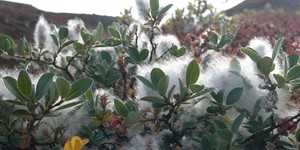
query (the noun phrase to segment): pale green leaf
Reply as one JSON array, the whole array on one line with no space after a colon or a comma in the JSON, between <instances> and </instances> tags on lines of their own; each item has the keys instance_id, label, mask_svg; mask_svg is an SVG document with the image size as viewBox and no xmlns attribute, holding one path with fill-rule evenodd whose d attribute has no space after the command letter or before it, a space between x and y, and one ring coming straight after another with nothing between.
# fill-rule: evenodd
<instances>
[{"instance_id":1,"label":"pale green leaf","mask_svg":"<svg viewBox=\"0 0 300 150\"><path fill-rule=\"evenodd\" d=\"M28 74L25 70L21 70L18 77L18 82L17 80L18 87L20 91L24 96L28 98L29 96L30 98L32 87L32 85L31 80Z\"/></svg>"},{"instance_id":2,"label":"pale green leaf","mask_svg":"<svg viewBox=\"0 0 300 150\"><path fill-rule=\"evenodd\" d=\"M121 117L126 118L128 115L129 111L125 104L119 100L115 99L114 100L114 105L117 112Z\"/></svg>"},{"instance_id":3,"label":"pale green leaf","mask_svg":"<svg viewBox=\"0 0 300 150\"><path fill-rule=\"evenodd\" d=\"M69 82L65 79L61 77L58 77L56 80L56 86L59 96L61 96L61 98L64 98L68 96L70 92L71 88L71 86Z\"/></svg>"},{"instance_id":4,"label":"pale green leaf","mask_svg":"<svg viewBox=\"0 0 300 150\"><path fill-rule=\"evenodd\" d=\"M38 81L36 88L35 100L37 101L41 99L46 93L50 86L52 82L53 76L54 78L54 74L52 73L46 73L42 75Z\"/></svg>"},{"instance_id":5,"label":"pale green leaf","mask_svg":"<svg viewBox=\"0 0 300 150\"><path fill-rule=\"evenodd\" d=\"M190 84L192 84L196 83L198 79L200 74L200 70L198 64L196 60L192 60L189 64L186 71L186 84L188 88Z\"/></svg>"},{"instance_id":6,"label":"pale green leaf","mask_svg":"<svg viewBox=\"0 0 300 150\"><path fill-rule=\"evenodd\" d=\"M83 94L92 87L93 83L93 79L89 78L83 78L85 79L80 79L76 81L73 84L72 82L71 89L69 95L64 99L66 100L70 100L78 97L82 95Z\"/></svg>"}]
</instances>

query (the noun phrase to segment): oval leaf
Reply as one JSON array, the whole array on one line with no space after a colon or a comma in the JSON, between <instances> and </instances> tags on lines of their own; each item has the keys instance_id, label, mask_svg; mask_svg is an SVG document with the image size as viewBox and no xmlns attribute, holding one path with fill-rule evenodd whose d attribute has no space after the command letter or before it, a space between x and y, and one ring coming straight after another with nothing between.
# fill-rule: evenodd
<instances>
[{"instance_id":1,"label":"oval leaf","mask_svg":"<svg viewBox=\"0 0 300 150\"><path fill-rule=\"evenodd\" d=\"M264 58L260 58L257 62L257 67L260 72L266 76L268 76L272 70L273 62L271 58L269 57L262 57Z\"/></svg>"},{"instance_id":2,"label":"oval leaf","mask_svg":"<svg viewBox=\"0 0 300 150\"><path fill-rule=\"evenodd\" d=\"M6 100L6 102L7 102L14 105L20 105L25 106L28 104L25 102L14 100Z\"/></svg>"},{"instance_id":3,"label":"oval leaf","mask_svg":"<svg viewBox=\"0 0 300 150\"><path fill-rule=\"evenodd\" d=\"M30 117L31 115L29 111L22 109L16 109L18 110L14 110L12 113L14 116L19 117Z\"/></svg>"},{"instance_id":4,"label":"oval leaf","mask_svg":"<svg viewBox=\"0 0 300 150\"><path fill-rule=\"evenodd\" d=\"M75 101L77 102L72 102L61 106L56 109L55 111L57 111L72 107L84 102L85 101Z\"/></svg>"},{"instance_id":5,"label":"oval leaf","mask_svg":"<svg viewBox=\"0 0 300 150\"><path fill-rule=\"evenodd\" d=\"M58 32L60 40L64 39L68 37L69 31L67 27L60 27L59 30L59 34Z\"/></svg>"},{"instance_id":6,"label":"oval leaf","mask_svg":"<svg viewBox=\"0 0 300 150\"><path fill-rule=\"evenodd\" d=\"M97 26L96 31L94 33L94 37L93 38L94 42L101 40L103 33L103 25L100 21Z\"/></svg>"},{"instance_id":7,"label":"oval leaf","mask_svg":"<svg viewBox=\"0 0 300 150\"><path fill-rule=\"evenodd\" d=\"M237 132L238 128L241 126L242 122L244 119L246 115L246 113L241 113L240 115L239 113L239 117L238 115L233 122L231 131L234 133Z\"/></svg>"},{"instance_id":8,"label":"oval leaf","mask_svg":"<svg viewBox=\"0 0 300 150\"><path fill-rule=\"evenodd\" d=\"M237 102L241 97L243 92L243 88L241 87L237 87L239 88L236 88L230 91L227 97L226 105L231 105Z\"/></svg>"},{"instance_id":9,"label":"oval leaf","mask_svg":"<svg viewBox=\"0 0 300 150\"><path fill-rule=\"evenodd\" d=\"M287 82L288 81L296 79L300 77L300 66L296 65L298 66L295 66L288 70L286 78Z\"/></svg>"},{"instance_id":10,"label":"oval leaf","mask_svg":"<svg viewBox=\"0 0 300 150\"><path fill-rule=\"evenodd\" d=\"M297 63L299 59L299 58L298 54L294 53L289 55L288 54L289 66L290 68L295 66Z\"/></svg>"},{"instance_id":11,"label":"oval leaf","mask_svg":"<svg viewBox=\"0 0 300 150\"><path fill-rule=\"evenodd\" d=\"M151 81L154 87L157 88L157 85L161 78L165 76L165 74L162 70L158 68L154 68L154 70L153 68L150 74Z\"/></svg>"},{"instance_id":12,"label":"oval leaf","mask_svg":"<svg viewBox=\"0 0 300 150\"><path fill-rule=\"evenodd\" d=\"M45 95L49 88L52 82L52 80L54 76L54 74L52 73L46 73L42 75L38 81L36 88L36 92L35 99L37 101L39 100Z\"/></svg>"},{"instance_id":13,"label":"oval leaf","mask_svg":"<svg viewBox=\"0 0 300 150\"><path fill-rule=\"evenodd\" d=\"M206 137L203 137L201 141L201 145L203 150L211 150L212 148L212 147L209 141Z\"/></svg>"},{"instance_id":14,"label":"oval leaf","mask_svg":"<svg viewBox=\"0 0 300 150\"><path fill-rule=\"evenodd\" d=\"M71 89L69 95L64 99L66 100L70 100L78 97L85 93L86 91L90 89L93 84L93 80L90 78L84 78L86 79L81 79L76 81L71 85Z\"/></svg>"},{"instance_id":15,"label":"oval leaf","mask_svg":"<svg viewBox=\"0 0 300 150\"><path fill-rule=\"evenodd\" d=\"M152 83L142 76L136 76L136 78L140 80L143 84L150 88L150 89L155 90L154 85L153 87Z\"/></svg>"},{"instance_id":16,"label":"oval leaf","mask_svg":"<svg viewBox=\"0 0 300 150\"><path fill-rule=\"evenodd\" d=\"M147 60L147 58L149 54L149 50L148 49L145 49L141 50L141 51L139 55L139 61L144 61L146 58Z\"/></svg>"},{"instance_id":17,"label":"oval leaf","mask_svg":"<svg viewBox=\"0 0 300 150\"><path fill-rule=\"evenodd\" d=\"M231 140L233 136L233 134L230 130L226 129L218 129L217 132L217 134L225 140L227 141L231 141Z\"/></svg>"},{"instance_id":18,"label":"oval leaf","mask_svg":"<svg viewBox=\"0 0 300 150\"><path fill-rule=\"evenodd\" d=\"M129 111L125 104L120 101L116 99L114 99L114 105L116 110L118 114L124 118L126 118L128 115Z\"/></svg>"},{"instance_id":19,"label":"oval leaf","mask_svg":"<svg viewBox=\"0 0 300 150\"><path fill-rule=\"evenodd\" d=\"M200 70L198 64L196 60L192 60L189 64L187 69L186 72L186 83L188 88L190 84L192 84L196 83L198 79L200 74Z\"/></svg>"},{"instance_id":20,"label":"oval leaf","mask_svg":"<svg viewBox=\"0 0 300 150\"><path fill-rule=\"evenodd\" d=\"M150 102L155 103L166 104L163 99L157 97L151 96L147 96L142 98L141 99L141 100Z\"/></svg>"},{"instance_id":21,"label":"oval leaf","mask_svg":"<svg viewBox=\"0 0 300 150\"><path fill-rule=\"evenodd\" d=\"M272 61L274 61L278 52L279 52L282 47L280 46L282 46L283 38L279 38L276 42L273 50L272 57Z\"/></svg>"},{"instance_id":22,"label":"oval leaf","mask_svg":"<svg viewBox=\"0 0 300 150\"><path fill-rule=\"evenodd\" d=\"M280 87L284 87L286 83L286 80L279 74L273 74L274 77L277 83Z\"/></svg>"},{"instance_id":23,"label":"oval leaf","mask_svg":"<svg viewBox=\"0 0 300 150\"><path fill-rule=\"evenodd\" d=\"M121 39L121 37L118 31L113 27L109 27L109 29L108 27L110 35L114 37L114 38Z\"/></svg>"},{"instance_id":24,"label":"oval leaf","mask_svg":"<svg viewBox=\"0 0 300 150\"><path fill-rule=\"evenodd\" d=\"M56 79L56 86L59 96L61 96L61 98L64 98L69 95L71 87L70 83L65 79L61 77L60 77Z\"/></svg>"},{"instance_id":25,"label":"oval leaf","mask_svg":"<svg viewBox=\"0 0 300 150\"><path fill-rule=\"evenodd\" d=\"M21 70L19 74L17 84L18 82L18 87L21 93L26 97L30 97L32 88L32 85L31 80L28 74L25 70Z\"/></svg>"},{"instance_id":26,"label":"oval leaf","mask_svg":"<svg viewBox=\"0 0 300 150\"><path fill-rule=\"evenodd\" d=\"M18 88L17 83L17 82L14 78L7 76L5 77L3 77L3 81L7 89L17 98L22 101L25 101L26 99L21 93Z\"/></svg>"},{"instance_id":27,"label":"oval leaf","mask_svg":"<svg viewBox=\"0 0 300 150\"><path fill-rule=\"evenodd\" d=\"M166 74L166 76L162 77L159 81L157 85L158 92L162 95L165 95L167 91L169 83L169 78Z\"/></svg>"},{"instance_id":28,"label":"oval leaf","mask_svg":"<svg viewBox=\"0 0 300 150\"><path fill-rule=\"evenodd\" d=\"M252 49L247 47L248 48L245 47L240 49L242 50L241 51L248 55L254 62L257 62L261 57L256 51Z\"/></svg>"}]
</instances>

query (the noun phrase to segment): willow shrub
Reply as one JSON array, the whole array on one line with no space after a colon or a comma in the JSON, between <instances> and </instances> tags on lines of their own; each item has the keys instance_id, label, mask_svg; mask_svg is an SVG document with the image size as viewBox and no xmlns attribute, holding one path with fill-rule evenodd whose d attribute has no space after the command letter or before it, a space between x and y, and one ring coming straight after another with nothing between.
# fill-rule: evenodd
<instances>
[{"instance_id":1,"label":"willow shrub","mask_svg":"<svg viewBox=\"0 0 300 150\"><path fill-rule=\"evenodd\" d=\"M286 54L281 47L284 38L278 39L270 56L260 54L259 50L248 47L240 49L250 61L246 61L242 58L223 56L221 52L225 49L227 44L234 41L236 30L232 33L228 33L225 24L221 24L220 33L214 30L209 31L205 41L200 41L203 46L195 56L191 55L189 50L184 47L170 43L166 46L157 47L163 43L155 42L155 37L162 34L160 28L161 21L172 5L160 6L158 0L150 0L148 6L146 2L141 10L144 18L139 22L134 22L131 27L115 24L108 28L109 37L103 37L103 26L100 22L95 30L90 31L84 27L80 21L72 20L76 25L62 26L58 28L50 24L42 17L36 27L34 48L24 37L16 43L7 35L0 35L0 48L2 52L2 57L16 60L21 63L16 68L21 68L16 76L9 75L2 78L4 84L7 89L2 94L0 117L0 146L4 149L61 149L64 144L64 149L90 148L99 149L118 149L122 148L153 149L228 149L253 148L286 148L293 149L298 148L299 132L297 125L299 121L299 114L297 110L293 117L275 110L282 108L277 101L292 100L297 100L300 74L300 67L298 63L298 54ZM215 61L220 58L229 63L231 70L225 70L234 80L227 78L220 80L208 80L209 68L217 68L216 73L209 76L218 76L224 68L210 65ZM244 94L253 89L263 91L261 96L258 92L251 96ZM260 84L254 87L253 80L252 76L258 76ZM230 83L221 89L210 85L222 84L224 82ZM242 72L247 69L255 71L247 74ZM248 100L249 106L242 102L244 98ZM280 94L290 95L283 99ZM161 56L157 56L157 51L160 51ZM143 44L139 44L139 40L143 40Z\"/></svg>"}]
</instances>

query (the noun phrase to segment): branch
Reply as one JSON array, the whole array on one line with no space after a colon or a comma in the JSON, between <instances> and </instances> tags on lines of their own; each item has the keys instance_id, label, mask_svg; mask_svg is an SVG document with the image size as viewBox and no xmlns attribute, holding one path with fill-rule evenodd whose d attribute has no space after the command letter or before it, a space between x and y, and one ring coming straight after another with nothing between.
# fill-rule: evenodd
<instances>
[{"instance_id":1,"label":"branch","mask_svg":"<svg viewBox=\"0 0 300 150\"><path fill-rule=\"evenodd\" d=\"M286 124L291 121L299 117L300 115L300 113L298 113L298 114L294 116L280 124L273 126L272 126L269 128L253 134L245 139L241 144L242 145L247 143L254 139L259 137L274 130L275 129L285 125Z\"/></svg>"}]
</instances>

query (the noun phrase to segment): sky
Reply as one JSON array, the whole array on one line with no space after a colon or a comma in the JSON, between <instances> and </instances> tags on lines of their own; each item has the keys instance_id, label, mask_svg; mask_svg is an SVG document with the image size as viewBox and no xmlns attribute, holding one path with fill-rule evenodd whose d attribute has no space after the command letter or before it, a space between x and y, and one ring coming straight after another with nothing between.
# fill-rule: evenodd
<instances>
[{"instance_id":1,"label":"sky","mask_svg":"<svg viewBox=\"0 0 300 150\"><path fill-rule=\"evenodd\" d=\"M124 9L128 9L132 7L134 12L135 0L59 0L55 1L51 0L5 0L10 1L29 4L41 10L53 12L77 13L80 14L92 14L112 16L120 16L120 14ZM228 9L234 6L243 1L244 0L208 0L209 3L212 3L215 8L219 11ZM159 0L161 6L164 6L168 4L173 4L172 9L168 12L173 12L177 8L185 8L189 2L195 1L193 0Z\"/></svg>"}]
</instances>

